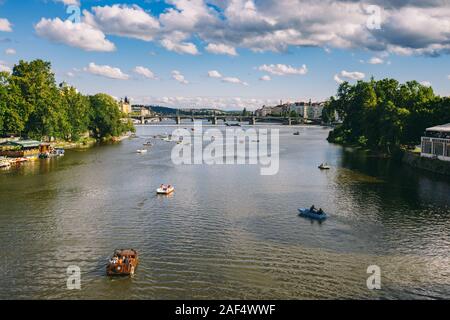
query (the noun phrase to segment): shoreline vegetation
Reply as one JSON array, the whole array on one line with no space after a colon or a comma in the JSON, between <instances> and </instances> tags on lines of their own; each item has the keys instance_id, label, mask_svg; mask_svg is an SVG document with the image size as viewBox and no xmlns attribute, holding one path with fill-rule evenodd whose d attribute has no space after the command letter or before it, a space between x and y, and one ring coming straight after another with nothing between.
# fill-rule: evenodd
<instances>
[{"instance_id":1,"label":"shoreline vegetation","mask_svg":"<svg viewBox=\"0 0 450 320\"><path fill-rule=\"evenodd\" d=\"M54 74L51 69L51 64L42 60L36 60L28 62L22 60L14 66L11 73L5 72L0 72L0 137L9 138L15 137L33 139L50 143L58 147L69 148L86 147L93 146L96 142L119 141L136 131L131 121L120 111L118 102L112 97L106 94L84 95L78 92L76 88L63 83L57 85Z\"/></svg>"},{"instance_id":2,"label":"shoreline vegetation","mask_svg":"<svg viewBox=\"0 0 450 320\"><path fill-rule=\"evenodd\" d=\"M450 97L443 97L436 95L431 87L422 85L416 81L410 81L403 84L394 79L385 79L377 81L372 78L370 81L358 81L354 86L345 81L339 86L336 96L331 98L327 101L323 111L323 121L332 122L337 114L342 122L331 131L328 137L329 142L365 150L383 157L391 157L400 159L407 152L412 152L420 144L420 140L426 128L450 122Z\"/></svg>"}]
</instances>

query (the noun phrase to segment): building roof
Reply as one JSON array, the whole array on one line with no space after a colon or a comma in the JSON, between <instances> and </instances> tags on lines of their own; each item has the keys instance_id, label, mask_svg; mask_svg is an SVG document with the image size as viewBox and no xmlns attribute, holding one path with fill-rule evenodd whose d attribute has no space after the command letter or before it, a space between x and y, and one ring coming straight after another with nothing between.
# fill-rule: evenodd
<instances>
[{"instance_id":1,"label":"building roof","mask_svg":"<svg viewBox=\"0 0 450 320\"><path fill-rule=\"evenodd\" d=\"M450 123L446 124L445 124L432 127L426 129L426 131L431 131L446 132L450 132Z\"/></svg>"},{"instance_id":2,"label":"building roof","mask_svg":"<svg viewBox=\"0 0 450 320\"><path fill-rule=\"evenodd\" d=\"M41 143L41 142L33 140L20 140L18 141L8 141L1 144L0 145L1 146L19 146L23 148L38 148Z\"/></svg>"}]
</instances>

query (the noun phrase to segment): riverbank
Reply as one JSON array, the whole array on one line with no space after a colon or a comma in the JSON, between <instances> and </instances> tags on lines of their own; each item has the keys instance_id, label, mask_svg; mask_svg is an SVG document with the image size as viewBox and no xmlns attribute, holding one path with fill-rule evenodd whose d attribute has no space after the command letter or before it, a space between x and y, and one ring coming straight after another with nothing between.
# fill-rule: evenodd
<instances>
[{"instance_id":1,"label":"riverbank","mask_svg":"<svg viewBox=\"0 0 450 320\"><path fill-rule=\"evenodd\" d=\"M420 154L407 151L403 155L401 159L402 162L414 168L415 168L427 171L444 175L450 176L450 162L440 160L431 158L421 157Z\"/></svg>"}]
</instances>

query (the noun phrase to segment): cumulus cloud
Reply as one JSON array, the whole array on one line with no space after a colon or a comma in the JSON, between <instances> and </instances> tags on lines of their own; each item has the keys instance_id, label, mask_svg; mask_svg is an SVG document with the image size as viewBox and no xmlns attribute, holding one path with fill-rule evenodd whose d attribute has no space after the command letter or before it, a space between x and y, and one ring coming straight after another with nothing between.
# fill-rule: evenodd
<instances>
[{"instance_id":1,"label":"cumulus cloud","mask_svg":"<svg viewBox=\"0 0 450 320\"><path fill-rule=\"evenodd\" d=\"M383 64L384 62L384 60L378 57L373 57L367 61L370 64L376 65L379 64Z\"/></svg>"},{"instance_id":2,"label":"cumulus cloud","mask_svg":"<svg viewBox=\"0 0 450 320\"><path fill-rule=\"evenodd\" d=\"M8 48L5 50L5 54L10 55L14 55L16 54L16 50L12 48Z\"/></svg>"},{"instance_id":3,"label":"cumulus cloud","mask_svg":"<svg viewBox=\"0 0 450 320\"><path fill-rule=\"evenodd\" d=\"M182 84L188 84L189 82L185 79L184 75L182 75L180 71L176 70L173 70L171 74L172 74L172 78Z\"/></svg>"},{"instance_id":4,"label":"cumulus cloud","mask_svg":"<svg viewBox=\"0 0 450 320\"><path fill-rule=\"evenodd\" d=\"M431 87L432 86L431 82L427 81L421 81L420 84L426 87Z\"/></svg>"},{"instance_id":5,"label":"cumulus cloud","mask_svg":"<svg viewBox=\"0 0 450 320\"><path fill-rule=\"evenodd\" d=\"M66 5L80 5L80 1L78 0L53 0L57 2L61 2Z\"/></svg>"},{"instance_id":6,"label":"cumulus cloud","mask_svg":"<svg viewBox=\"0 0 450 320\"><path fill-rule=\"evenodd\" d=\"M264 105L274 105L280 102L276 99L247 98L239 97L191 97L177 96L151 97L145 96L143 97L136 97L137 103L156 105L161 105L169 107L194 108L214 107L226 110L235 110L239 108L247 108L247 110L254 110Z\"/></svg>"},{"instance_id":7,"label":"cumulus cloud","mask_svg":"<svg viewBox=\"0 0 450 320\"><path fill-rule=\"evenodd\" d=\"M12 32L12 26L8 19L2 18L0 18L0 32Z\"/></svg>"},{"instance_id":8,"label":"cumulus cloud","mask_svg":"<svg viewBox=\"0 0 450 320\"><path fill-rule=\"evenodd\" d=\"M273 64L267 65L265 64L258 67L258 70L270 73L274 75L282 76L287 75L303 75L307 73L308 71L306 65L301 65L303 66L299 68L295 68L289 65L279 64Z\"/></svg>"},{"instance_id":9,"label":"cumulus cloud","mask_svg":"<svg viewBox=\"0 0 450 320\"><path fill-rule=\"evenodd\" d=\"M236 77L223 76L221 73L216 70L212 70L208 72L208 77L213 78L217 78L221 79L221 81L225 83L240 84L246 86L248 86L248 83Z\"/></svg>"},{"instance_id":10,"label":"cumulus cloud","mask_svg":"<svg viewBox=\"0 0 450 320\"><path fill-rule=\"evenodd\" d=\"M170 39L164 39L161 41L161 45L165 48L170 51L173 51L180 54L188 54L195 55L199 54L197 47L193 43L187 42L176 42Z\"/></svg>"},{"instance_id":11,"label":"cumulus cloud","mask_svg":"<svg viewBox=\"0 0 450 320\"><path fill-rule=\"evenodd\" d=\"M214 54L222 54L226 55L235 56L237 55L236 49L234 47L223 44L219 44L209 43L205 49L207 51Z\"/></svg>"},{"instance_id":12,"label":"cumulus cloud","mask_svg":"<svg viewBox=\"0 0 450 320\"><path fill-rule=\"evenodd\" d=\"M164 0L169 6L156 16L135 5L116 5L95 6L90 11L84 10L84 22L107 35L111 34L149 41L159 41L166 49L181 53L198 54L192 39L198 39L207 43L206 51L215 54L236 55L236 48L245 48L255 51L283 51L291 47L315 47L347 49L362 49L374 52L387 52L402 55L437 55L450 53L450 8L447 0L364 0L360 1L348 0L220 0ZM369 5L378 5L382 8L381 29L368 28L367 24L371 14L367 9ZM9 22L0 21L0 30L10 30Z\"/></svg>"},{"instance_id":13,"label":"cumulus cloud","mask_svg":"<svg viewBox=\"0 0 450 320\"><path fill-rule=\"evenodd\" d=\"M92 13L86 10L83 12L85 17L85 22L101 30L105 33L115 35L139 39L145 41L149 41L153 40L160 27L159 21L155 18L136 5L129 6L125 5L113 4L115 5L102 7L98 6L92 8Z\"/></svg>"},{"instance_id":14,"label":"cumulus cloud","mask_svg":"<svg viewBox=\"0 0 450 320\"><path fill-rule=\"evenodd\" d=\"M142 76L148 79L155 79L155 76L153 72L149 69L145 67L141 66L136 66L133 71L137 74Z\"/></svg>"},{"instance_id":15,"label":"cumulus cloud","mask_svg":"<svg viewBox=\"0 0 450 320\"><path fill-rule=\"evenodd\" d=\"M88 67L84 69L87 72L96 75L112 79L124 80L128 80L130 76L122 72L119 68L113 67L106 65L97 65L94 63L90 63Z\"/></svg>"},{"instance_id":16,"label":"cumulus cloud","mask_svg":"<svg viewBox=\"0 0 450 320\"><path fill-rule=\"evenodd\" d=\"M223 79L222 77L222 82L230 83L235 84L241 84L245 86L248 86L248 83L243 81L240 79L236 77L224 77Z\"/></svg>"},{"instance_id":17,"label":"cumulus cloud","mask_svg":"<svg viewBox=\"0 0 450 320\"><path fill-rule=\"evenodd\" d=\"M65 44L74 47L80 48L87 51L92 51L109 52L115 50L115 45L105 38L105 34L92 26L83 22L79 23L74 23L68 20L64 21L58 18L52 19L48 19L42 18L39 23L35 25L36 32L39 36L47 39L53 42Z\"/></svg>"},{"instance_id":18,"label":"cumulus cloud","mask_svg":"<svg viewBox=\"0 0 450 320\"><path fill-rule=\"evenodd\" d=\"M210 70L212 71L208 71L208 77L213 78L220 78L223 76L216 70Z\"/></svg>"},{"instance_id":19,"label":"cumulus cloud","mask_svg":"<svg viewBox=\"0 0 450 320\"><path fill-rule=\"evenodd\" d=\"M339 84L344 82L346 80L342 79L344 78L347 80L361 80L365 78L365 74L361 72L356 71L352 72L349 72L345 70L342 71L334 76L334 80Z\"/></svg>"},{"instance_id":20,"label":"cumulus cloud","mask_svg":"<svg viewBox=\"0 0 450 320\"><path fill-rule=\"evenodd\" d=\"M264 81L270 81L271 79L272 78L268 75L265 75L259 78L261 79L259 80Z\"/></svg>"}]
</instances>

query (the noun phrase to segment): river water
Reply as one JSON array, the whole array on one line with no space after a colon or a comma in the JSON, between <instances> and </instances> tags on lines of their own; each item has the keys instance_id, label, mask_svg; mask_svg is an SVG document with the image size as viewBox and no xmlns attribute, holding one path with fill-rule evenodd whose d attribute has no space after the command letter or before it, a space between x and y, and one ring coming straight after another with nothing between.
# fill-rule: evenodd
<instances>
[{"instance_id":1,"label":"river water","mask_svg":"<svg viewBox=\"0 0 450 320\"><path fill-rule=\"evenodd\" d=\"M407 299L450 298L450 180L443 177L417 171L384 159L372 158L359 152L326 142L328 129L317 127L277 127L280 131L280 165L278 175L262 176L257 165L174 165L171 160L172 143L156 140L147 154L135 154L144 142L155 135L174 130L174 126L147 125L137 128L137 138L84 150L68 150L63 158L38 161L0 172L0 289L0 299L259 299L372 298ZM140 253L140 263L134 278L111 279L105 276L105 262L115 248L134 248ZM321 224L297 216L297 208L314 204L330 213L330 218ZM81 290L67 290L67 267L74 265L81 268ZM369 265L378 265L381 271L381 290L369 290L366 283ZM155 196L155 189L162 183L171 183L177 188L172 197ZM333 167L328 171L319 171L316 166L325 160ZM292 135L298 129L301 136Z\"/></svg>"}]
</instances>

